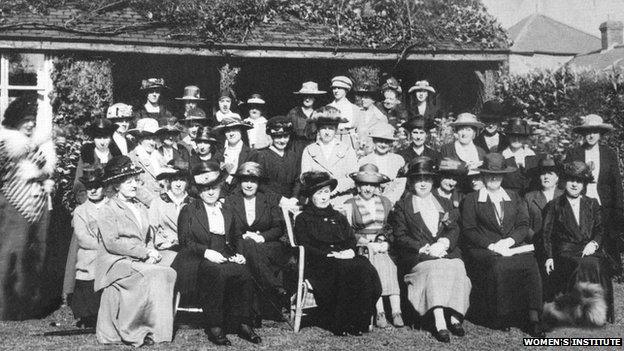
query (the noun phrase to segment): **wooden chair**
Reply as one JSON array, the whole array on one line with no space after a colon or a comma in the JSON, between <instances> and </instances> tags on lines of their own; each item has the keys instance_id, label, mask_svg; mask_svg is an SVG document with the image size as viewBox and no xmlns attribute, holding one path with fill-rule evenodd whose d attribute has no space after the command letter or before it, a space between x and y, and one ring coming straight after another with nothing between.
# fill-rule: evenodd
<instances>
[{"instance_id":1,"label":"wooden chair","mask_svg":"<svg viewBox=\"0 0 624 351\"><path fill-rule=\"evenodd\" d=\"M194 313L202 313L204 309L197 307L181 307L179 306L181 298L181 293L178 291L175 296L174 309L174 317L175 317L178 311Z\"/></svg>"}]
</instances>

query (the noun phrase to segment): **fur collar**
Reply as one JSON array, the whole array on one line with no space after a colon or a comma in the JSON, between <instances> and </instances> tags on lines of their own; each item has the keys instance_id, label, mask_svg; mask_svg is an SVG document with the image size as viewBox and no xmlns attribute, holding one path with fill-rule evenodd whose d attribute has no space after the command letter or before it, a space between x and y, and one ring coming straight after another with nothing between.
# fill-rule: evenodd
<instances>
[{"instance_id":1,"label":"fur collar","mask_svg":"<svg viewBox=\"0 0 624 351\"><path fill-rule=\"evenodd\" d=\"M0 127L0 142L8 158L19 162L20 174L23 179L34 179L42 177L47 177L53 174L56 166L57 158L53 141L50 139L37 143L19 131ZM39 155L37 165L32 160L26 159L27 155L36 149Z\"/></svg>"}]
</instances>

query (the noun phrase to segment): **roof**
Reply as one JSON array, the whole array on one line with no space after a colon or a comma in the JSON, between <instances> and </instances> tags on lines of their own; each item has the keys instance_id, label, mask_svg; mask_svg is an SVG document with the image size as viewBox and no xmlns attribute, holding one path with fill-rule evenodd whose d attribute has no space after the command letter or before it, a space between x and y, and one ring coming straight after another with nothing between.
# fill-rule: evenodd
<instances>
[{"instance_id":1,"label":"roof","mask_svg":"<svg viewBox=\"0 0 624 351\"><path fill-rule=\"evenodd\" d=\"M568 66L572 66L577 68L601 70L608 70L614 68L624 69L624 45L619 45L607 50L602 50L582 55L577 56L567 63Z\"/></svg>"},{"instance_id":2,"label":"roof","mask_svg":"<svg viewBox=\"0 0 624 351\"><path fill-rule=\"evenodd\" d=\"M530 54L538 53L542 54L563 55L575 55L589 52L597 50L601 48L601 39L548 17L540 14L535 14L525 18L509 28L508 32L513 44L510 49L511 53Z\"/></svg>"},{"instance_id":3,"label":"roof","mask_svg":"<svg viewBox=\"0 0 624 351\"><path fill-rule=\"evenodd\" d=\"M85 19L76 20L82 11L70 5L51 9L46 14L26 12L15 13L10 16L0 17L0 48L48 50L67 50L146 53L211 56L221 56L225 55L263 57L381 59L396 59L401 50L395 49L382 50L359 47L336 46L328 44L333 35L333 28L327 25L307 23L294 19L279 20L258 24L248 33L243 42L207 43L198 38L177 36L172 28L156 25L131 8L113 9ZM437 44L435 48L412 48L405 59L424 58L443 60L487 60L498 61L507 59L508 51L507 47L484 50L476 44L472 46L450 42ZM101 32L104 27L109 32Z\"/></svg>"}]
</instances>

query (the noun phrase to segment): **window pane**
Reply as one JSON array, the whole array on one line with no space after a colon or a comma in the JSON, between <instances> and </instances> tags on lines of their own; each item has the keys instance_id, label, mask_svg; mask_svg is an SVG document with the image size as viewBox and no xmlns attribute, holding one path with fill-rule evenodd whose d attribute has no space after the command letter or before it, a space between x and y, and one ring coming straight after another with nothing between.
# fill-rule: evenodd
<instances>
[{"instance_id":1,"label":"window pane","mask_svg":"<svg viewBox=\"0 0 624 351\"><path fill-rule=\"evenodd\" d=\"M42 70L44 61L44 54L11 53L7 55L9 59L9 84L13 85L37 86L37 74Z\"/></svg>"}]
</instances>

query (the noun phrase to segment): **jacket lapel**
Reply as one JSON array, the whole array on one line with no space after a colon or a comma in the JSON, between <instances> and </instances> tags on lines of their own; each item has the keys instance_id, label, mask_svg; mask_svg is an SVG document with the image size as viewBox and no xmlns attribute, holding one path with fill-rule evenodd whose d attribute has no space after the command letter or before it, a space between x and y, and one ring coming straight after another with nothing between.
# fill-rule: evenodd
<instances>
[{"instance_id":1,"label":"jacket lapel","mask_svg":"<svg viewBox=\"0 0 624 351\"><path fill-rule=\"evenodd\" d=\"M584 195L580 201L579 221L580 223L579 229L583 237L591 237L590 218L590 207L588 199Z\"/></svg>"},{"instance_id":2,"label":"jacket lapel","mask_svg":"<svg viewBox=\"0 0 624 351\"><path fill-rule=\"evenodd\" d=\"M267 201L266 197L263 193L259 192L258 191L256 198L256 202L255 206L256 214L254 221L251 225L254 225L259 222L261 218L265 216L268 209Z\"/></svg>"},{"instance_id":3,"label":"jacket lapel","mask_svg":"<svg viewBox=\"0 0 624 351\"><path fill-rule=\"evenodd\" d=\"M580 227L577 223L571 206L568 200L564 196L560 198L561 203L563 206L563 215L564 217L562 221L569 231L578 234L580 231ZM582 209L580 209L579 217L579 221L581 224L582 213Z\"/></svg>"}]
</instances>

